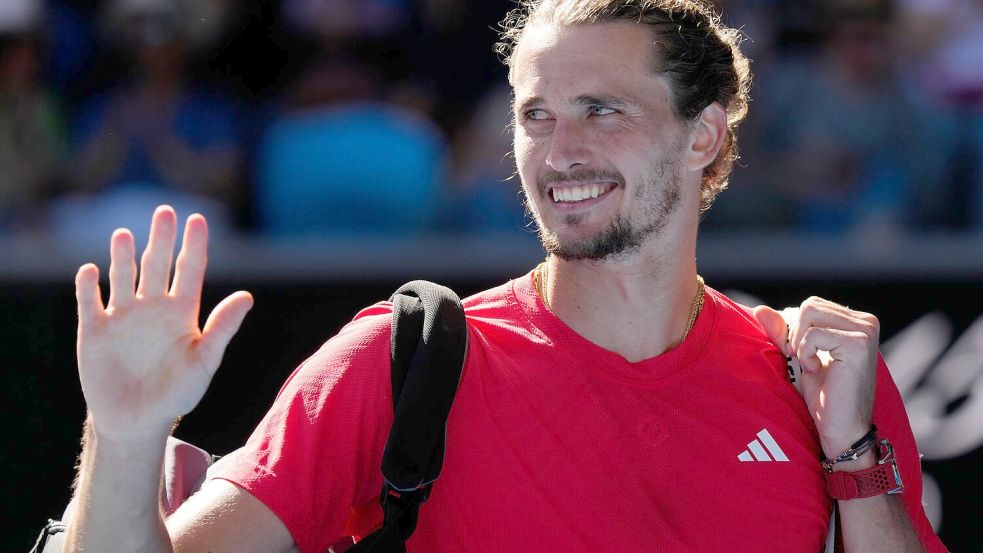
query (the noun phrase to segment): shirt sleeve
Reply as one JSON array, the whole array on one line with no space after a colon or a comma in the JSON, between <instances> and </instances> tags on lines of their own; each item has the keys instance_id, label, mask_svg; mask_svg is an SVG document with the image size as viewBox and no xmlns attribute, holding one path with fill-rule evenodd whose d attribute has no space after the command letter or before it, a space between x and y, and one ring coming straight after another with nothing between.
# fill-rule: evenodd
<instances>
[{"instance_id":1,"label":"shirt sleeve","mask_svg":"<svg viewBox=\"0 0 983 553\"><path fill-rule=\"evenodd\" d=\"M926 552L931 553L948 551L935 533L924 511L922 500L922 474L920 457L901 396L882 357L878 355L878 361L873 421L881 438L887 438L893 446L904 486L901 497L908 516Z\"/></svg>"},{"instance_id":2,"label":"shirt sleeve","mask_svg":"<svg viewBox=\"0 0 983 553\"><path fill-rule=\"evenodd\" d=\"M363 311L292 374L279 392L272 407L247 441L221 469L210 475L233 483L254 495L275 513L287 527L301 553L322 553L346 535L353 508L377 501L382 483L380 461L392 418L392 402L389 361L391 305L379 304Z\"/></svg>"}]
</instances>

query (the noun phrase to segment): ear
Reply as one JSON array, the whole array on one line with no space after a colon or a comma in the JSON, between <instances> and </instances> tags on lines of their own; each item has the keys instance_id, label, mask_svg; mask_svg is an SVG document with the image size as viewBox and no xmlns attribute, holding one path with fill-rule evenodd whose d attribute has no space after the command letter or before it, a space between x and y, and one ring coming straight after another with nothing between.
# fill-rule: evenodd
<instances>
[{"instance_id":1,"label":"ear","mask_svg":"<svg viewBox=\"0 0 983 553\"><path fill-rule=\"evenodd\" d=\"M691 143L688 151L687 160L688 168L692 171L701 171L713 162L722 146L728 128L726 111L719 103L713 102L703 110L691 133Z\"/></svg>"}]
</instances>

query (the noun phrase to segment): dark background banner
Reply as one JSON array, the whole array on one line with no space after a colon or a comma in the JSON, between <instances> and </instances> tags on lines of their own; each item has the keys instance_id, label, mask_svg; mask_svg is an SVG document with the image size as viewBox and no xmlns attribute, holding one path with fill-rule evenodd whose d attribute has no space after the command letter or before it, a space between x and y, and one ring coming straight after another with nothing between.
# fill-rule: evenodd
<instances>
[{"instance_id":1,"label":"dark background banner","mask_svg":"<svg viewBox=\"0 0 983 553\"><path fill-rule=\"evenodd\" d=\"M74 295L70 277L58 282L34 283L9 281L0 286L0 348L4 362L7 433L0 455L6 478L4 526L8 529L0 540L1 551L26 551L47 517L57 517L68 499L84 409L74 361L75 328ZM204 302L207 309L235 289L248 289L255 295L256 305L228 350L225 360L200 407L184 419L177 436L216 452L228 452L242 443L267 409L284 378L302 361L364 306L385 298L405 279L392 275L374 279L337 278L273 282L243 278L212 279L206 287ZM886 341L928 314L940 315L951 327L951 342L962 336L983 313L983 290L978 279L847 278L834 281L816 278L774 279L750 278L707 272L707 283L719 289L750 294L775 306L795 305L814 293L878 315L883 323L882 339ZM983 462L983 447L949 458L924 461L924 470L938 483L942 496L942 537L952 551L969 551L978 546L979 497L983 491L979 468ZM983 381L983 356L962 354L969 372L964 389L955 391L940 416L943 423L961 414L975 402L970 389ZM464 295L501 283L507 276L485 279L473 277L440 279ZM918 378L923 388L930 375ZM983 430L983 419L974 428Z\"/></svg>"}]
</instances>

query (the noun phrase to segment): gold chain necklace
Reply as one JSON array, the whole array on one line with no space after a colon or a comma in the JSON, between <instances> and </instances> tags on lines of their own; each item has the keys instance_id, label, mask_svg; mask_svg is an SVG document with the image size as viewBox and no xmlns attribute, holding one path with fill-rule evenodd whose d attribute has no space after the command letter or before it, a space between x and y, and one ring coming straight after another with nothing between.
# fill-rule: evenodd
<instances>
[{"instance_id":1,"label":"gold chain necklace","mask_svg":"<svg viewBox=\"0 0 983 553\"><path fill-rule=\"evenodd\" d=\"M695 324L696 319L703 308L705 295L705 284L703 278L697 274L697 281L698 289L691 306L686 328L681 341L685 340ZM535 267L533 276L535 289L546 307L551 310L545 289L548 275L548 266L546 260Z\"/></svg>"}]
</instances>

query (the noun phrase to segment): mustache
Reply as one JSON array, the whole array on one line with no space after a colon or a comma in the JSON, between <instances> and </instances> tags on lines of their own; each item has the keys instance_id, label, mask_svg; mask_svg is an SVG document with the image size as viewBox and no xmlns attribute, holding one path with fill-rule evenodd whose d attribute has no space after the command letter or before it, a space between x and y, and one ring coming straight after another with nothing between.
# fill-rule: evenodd
<instances>
[{"instance_id":1,"label":"mustache","mask_svg":"<svg viewBox=\"0 0 983 553\"><path fill-rule=\"evenodd\" d=\"M560 172L553 170L549 170L540 175L537 181L538 187L541 192L545 192L551 185L560 182L592 183L601 182L615 182L619 187L623 187L625 183L623 176L618 171L587 168L581 168L566 172Z\"/></svg>"}]
</instances>

